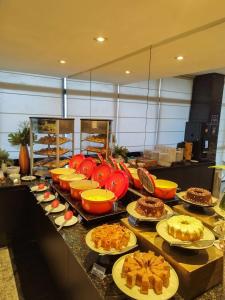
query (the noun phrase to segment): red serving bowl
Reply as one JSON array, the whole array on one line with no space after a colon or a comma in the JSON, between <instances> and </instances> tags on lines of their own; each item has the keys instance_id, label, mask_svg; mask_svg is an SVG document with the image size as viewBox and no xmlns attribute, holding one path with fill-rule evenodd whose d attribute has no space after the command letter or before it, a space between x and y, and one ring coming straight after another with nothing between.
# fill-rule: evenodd
<instances>
[{"instance_id":1,"label":"red serving bowl","mask_svg":"<svg viewBox=\"0 0 225 300\"><path fill-rule=\"evenodd\" d=\"M57 169L53 169L49 171L51 175L53 182L58 183L59 183L59 176L64 175L69 175L75 173L75 170L70 168L55 168Z\"/></svg>"},{"instance_id":2,"label":"red serving bowl","mask_svg":"<svg viewBox=\"0 0 225 300\"><path fill-rule=\"evenodd\" d=\"M74 181L69 184L70 186L70 191L71 197L77 200L81 200L81 192L92 189L96 189L99 188L99 183L97 181L91 180L82 180L80 181Z\"/></svg>"},{"instance_id":3,"label":"red serving bowl","mask_svg":"<svg viewBox=\"0 0 225 300\"><path fill-rule=\"evenodd\" d=\"M112 211L113 207L113 203L117 200L114 193L108 190L102 189L91 189L93 190L88 190L81 193L82 205L83 209L89 213L97 215L99 215Z\"/></svg>"},{"instance_id":4,"label":"red serving bowl","mask_svg":"<svg viewBox=\"0 0 225 300\"><path fill-rule=\"evenodd\" d=\"M70 191L70 183L75 181L79 181L85 179L85 175L81 174L79 174L73 173L75 174L65 175L61 175L59 176L59 180L60 188L67 191Z\"/></svg>"}]
</instances>

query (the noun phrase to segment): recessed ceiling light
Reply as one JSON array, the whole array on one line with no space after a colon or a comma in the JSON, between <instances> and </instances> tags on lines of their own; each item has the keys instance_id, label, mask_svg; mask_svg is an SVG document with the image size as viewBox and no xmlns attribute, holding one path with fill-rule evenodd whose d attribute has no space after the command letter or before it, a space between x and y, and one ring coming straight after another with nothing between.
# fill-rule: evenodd
<instances>
[{"instance_id":1,"label":"recessed ceiling light","mask_svg":"<svg viewBox=\"0 0 225 300\"><path fill-rule=\"evenodd\" d=\"M58 63L62 64L66 64L66 61L62 59L58 61L60 62Z\"/></svg>"},{"instance_id":2,"label":"recessed ceiling light","mask_svg":"<svg viewBox=\"0 0 225 300\"><path fill-rule=\"evenodd\" d=\"M180 61L184 59L184 57L180 55L174 58L179 61Z\"/></svg>"},{"instance_id":3,"label":"recessed ceiling light","mask_svg":"<svg viewBox=\"0 0 225 300\"><path fill-rule=\"evenodd\" d=\"M100 43L102 43L106 41L108 39L102 36L99 36L93 39Z\"/></svg>"},{"instance_id":4,"label":"recessed ceiling light","mask_svg":"<svg viewBox=\"0 0 225 300\"><path fill-rule=\"evenodd\" d=\"M132 72L130 70L126 70L125 73L126 74L128 75Z\"/></svg>"}]
</instances>

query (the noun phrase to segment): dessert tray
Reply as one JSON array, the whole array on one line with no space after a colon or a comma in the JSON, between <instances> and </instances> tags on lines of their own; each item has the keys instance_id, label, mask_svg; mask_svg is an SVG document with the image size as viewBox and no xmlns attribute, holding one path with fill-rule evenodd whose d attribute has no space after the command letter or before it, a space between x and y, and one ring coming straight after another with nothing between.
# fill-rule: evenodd
<instances>
[{"instance_id":1,"label":"dessert tray","mask_svg":"<svg viewBox=\"0 0 225 300\"><path fill-rule=\"evenodd\" d=\"M173 215L173 210L168 206L164 204L165 212L160 218L150 217L145 216L138 213L135 209L137 201L132 201L134 202L129 203L126 209L127 209L128 214L136 219L140 221L155 222L157 222L164 219L169 217Z\"/></svg>"},{"instance_id":2,"label":"dessert tray","mask_svg":"<svg viewBox=\"0 0 225 300\"><path fill-rule=\"evenodd\" d=\"M212 204L206 204L197 202L193 202L192 200L187 199L186 195L186 191L181 191L183 192L180 192L176 194L178 198L187 203L195 206L204 207L212 207L216 205L218 201L218 199L212 196Z\"/></svg>"},{"instance_id":3,"label":"dessert tray","mask_svg":"<svg viewBox=\"0 0 225 300\"><path fill-rule=\"evenodd\" d=\"M60 203L56 208L52 208L51 204L50 204L45 207L45 211L51 213L56 213L61 212L65 210L65 205L64 205Z\"/></svg>"},{"instance_id":4,"label":"dessert tray","mask_svg":"<svg viewBox=\"0 0 225 300\"><path fill-rule=\"evenodd\" d=\"M58 217L55 220L55 224L59 226L61 226L64 222L63 228L64 226L66 227L71 226L77 223L78 221L78 219L74 216L69 220L65 222L64 216L63 215Z\"/></svg>"},{"instance_id":5,"label":"dessert tray","mask_svg":"<svg viewBox=\"0 0 225 300\"><path fill-rule=\"evenodd\" d=\"M115 283L120 290L127 295L133 299L142 300L165 300L169 299L175 295L177 291L179 284L179 280L177 275L175 271L171 266L170 269L170 273L169 284L167 288L163 287L162 294L157 295L154 291L153 289L149 289L147 294L142 294L140 291L140 287L136 285L135 285L131 288L127 287L126 282L126 278L122 278L121 275L123 266L125 259L128 254L121 257L114 263L112 271L112 276Z\"/></svg>"},{"instance_id":6,"label":"dessert tray","mask_svg":"<svg viewBox=\"0 0 225 300\"><path fill-rule=\"evenodd\" d=\"M31 191L34 192L42 192L47 190L48 188L48 186L45 186L41 189L39 189L38 185L34 185L36 186L31 187Z\"/></svg>"},{"instance_id":7,"label":"dessert tray","mask_svg":"<svg viewBox=\"0 0 225 300\"><path fill-rule=\"evenodd\" d=\"M85 239L87 246L92 250L100 254L105 255L116 255L127 252L128 251L136 247L137 245L137 240L135 235L133 232L126 228L126 230L130 235L129 240L127 244L127 246L121 248L121 250L117 250L117 249L112 247L110 250L105 250L102 246L97 248L95 245L94 241L92 239L92 235L94 231L95 230L102 227L103 226L99 226L89 231L86 236Z\"/></svg>"},{"instance_id":8,"label":"dessert tray","mask_svg":"<svg viewBox=\"0 0 225 300\"><path fill-rule=\"evenodd\" d=\"M37 196L37 201L40 202L49 202L55 199L55 195L51 194L51 196L50 194L48 198L44 198L44 194Z\"/></svg>"},{"instance_id":9,"label":"dessert tray","mask_svg":"<svg viewBox=\"0 0 225 300\"><path fill-rule=\"evenodd\" d=\"M44 144L49 145L47 144L55 145L57 144L57 140L56 136L45 136L40 138L34 143L40 144ZM65 137L59 137L59 143L60 145L70 141L71 140Z\"/></svg>"},{"instance_id":10,"label":"dessert tray","mask_svg":"<svg viewBox=\"0 0 225 300\"><path fill-rule=\"evenodd\" d=\"M167 226L167 220L163 220L158 223L157 222L156 230L159 235L172 246L176 246L187 249L193 250L197 250L206 249L212 246L215 240L215 236L214 235L208 228L204 226L204 228L203 237L198 241L192 243L192 242L185 244L185 242L181 240L175 238L168 233ZM207 241L205 244L204 241Z\"/></svg>"}]
</instances>

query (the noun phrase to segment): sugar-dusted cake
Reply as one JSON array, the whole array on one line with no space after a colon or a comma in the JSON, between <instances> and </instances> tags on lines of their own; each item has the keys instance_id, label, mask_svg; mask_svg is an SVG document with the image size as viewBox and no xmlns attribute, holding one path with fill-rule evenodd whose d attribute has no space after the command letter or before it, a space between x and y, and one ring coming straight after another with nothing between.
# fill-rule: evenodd
<instances>
[{"instance_id":1,"label":"sugar-dusted cake","mask_svg":"<svg viewBox=\"0 0 225 300\"><path fill-rule=\"evenodd\" d=\"M174 237L180 240L187 241L193 241L201 239L203 235L204 229L202 222L197 219L196 218L184 215L177 215L179 216L174 216L167 220L167 223L168 233Z\"/></svg>"},{"instance_id":2,"label":"sugar-dusted cake","mask_svg":"<svg viewBox=\"0 0 225 300\"><path fill-rule=\"evenodd\" d=\"M187 190L186 195L187 199L197 203L208 204L212 204L212 199L211 192L205 189L196 187L192 187Z\"/></svg>"},{"instance_id":3,"label":"sugar-dusted cake","mask_svg":"<svg viewBox=\"0 0 225 300\"><path fill-rule=\"evenodd\" d=\"M135 210L141 215L148 217L152 217L159 218L163 215L165 210L163 201L157 198L151 197L143 197L138 200L137 201L137 202Z\"/></svg>"},{"instance_id":4,"label":"sugar-dusted cake","mask_svg":"<svg viewBox=\"0 0 225 300\"><path fill-rule=\"evenodd\" d=\"M149 289L153 289L156 294L162 294L163 287L169 287L170 271L170 267L168 263L164 259L162 256L155 256L154 252L148 251L150 252L141 252L137 251L129 255L127 255L124 261L122 269L121 277L126 279L126 283L127 287L132 288L136 285L140 288L140 293L144 294L148 294Z\"/></svg>"}]
</instances>

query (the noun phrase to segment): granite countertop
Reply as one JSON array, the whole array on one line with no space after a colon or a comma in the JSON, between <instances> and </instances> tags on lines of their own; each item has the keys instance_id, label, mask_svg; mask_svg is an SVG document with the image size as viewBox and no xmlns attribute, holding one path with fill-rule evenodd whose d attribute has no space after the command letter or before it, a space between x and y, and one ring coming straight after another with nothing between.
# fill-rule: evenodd
<instances>
[{"instance_id":1,"label":"granite countertop","mask_svg":"<svg viewBox=\"0 0 225 300\"><path fill-rule=\"evenodd\" d=\"M98 263L101 265L112 265L113 263L119 256L112 257L104 256L100 256L92 251L88 248L85 242L85 237L88 231L96 226L86 226L80 222L75 225L67 228L65 227L61 229L59 233L65 241L80 265L84 270L102 298L103 299L130 299L119 290L113 281L111 274L107 274L105 278L102 280L97 277L90 272L93 263ZM202 300L218 300L220 297L222 289L222 285L218 285L212 289L195 299ZM60 215L58 214L49 214L49 218L55 227L54 219ZM184 300L180 295L176 294L172 299L177 300ZM41 204L44 209L45 205Z\"/></svg>"},{"instance_id":2,"label":"granite countertop","mask_svg":"<svg viewBox=\"0 0 225 300\"><path fill-rule=\"evenodd\" d=\"M101 298L109 300L114 299L121 300L130 298L120 291L115 284L110 273L111 267L113 263L119 256L108 257L110 256L100 256L96 253L90 250L87 246L85 242L85 237L87 232L95 226L87 226L82 223L77 223L76 225L69 227L65 227L61 229L59 233L78 262L87 275L87 277L92 283L98 292ZM195 299L200 300L217 300L221 299L222 288L222 284L220 284ZM105 278L101 279L94 275L90 273L93 263L98 263L102 265L106 266L107 270ZM11 181L7 180L4 184L0 183L0 188L3 187L9 188L10 187L16 187L31 186L35 185L38 181L28 182L24 182L20 185L14 185ZM54 222L55 218L61 214L51 214L46 216L52 223L55 228L57 227ZM178 300L183 300L183 298L177 294L171 299ZM48 204L40 204L44 211L44 207Z\"/></svg>"}]
</instances>

